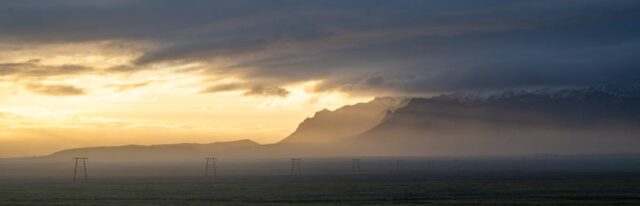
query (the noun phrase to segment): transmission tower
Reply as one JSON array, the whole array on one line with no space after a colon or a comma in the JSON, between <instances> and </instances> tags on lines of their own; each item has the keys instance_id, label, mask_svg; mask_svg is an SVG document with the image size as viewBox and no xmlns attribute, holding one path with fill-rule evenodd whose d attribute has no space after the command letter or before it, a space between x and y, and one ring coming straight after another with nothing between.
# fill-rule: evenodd
<instances>
[{"instance_id":1,"label":"transmission tower","mask_svg":"<svg viewBox=\"0 0 640 206\"><path fill-rule=\"evenodd\" d=\"M399 171L404 169L404 160L396 160L396 170L398 170Z\"/></svg>"},{"instance_id":2,"label":"transmission tower","mask_svg":"<svg viewBox=\"0 0 640 206\"><path fill-rule=\"evenodd\" d=\"M427 169L433 170L434 168L435 170L435 161L433 160L427 160L426 165L427 163Z\"/></svg>"},{"instance_id":3,"label":"transmission tower","mask_svg":"<svg viewBox=\"0 0 640 206\"><path fill-rule=\"evenodd\" d=\"M214 157L209 157L205 158L206 163L205 166L205 177L206 177L210 176L211 172L214 179L217 175L216 160L216 158Z\"/></svg>"},{"instance_id":4,"label":"transmission tower","mask_svg":"<svg viewBox=\"0 0 640 206\"><path fill-rule=\"evenodd\" d=\"M352 172L355 173L360 173L360 159L355 158L357 159L352 159Z\"/></svg>"},{"instance_id":5,"label":"transmission tower","mask_svg":"<svg viewBox=\"0 0 640 206\"><path fill-rule=\"evenodd\" d=\"M87 182L88 179L87 174L87 167L86 162L87 164L88 158L86 157L74 157L75 166L74 169L74 177L73 179L74 183L78 182L78 175L79 171L83 173L84 175L84 177L83 182Z\"/></svg>"},{"instance_id":6,"label":"transmission tower","mask_svg":"<svg viewBox=\"0 0 640 206\"><path fill-rule=\"evenodd\" d=\"M291 175L298 174L300 174L302 171L302 163L303 163L302 159L298 158L292 158L291 161Z\"/></svg>"}]
</instances>

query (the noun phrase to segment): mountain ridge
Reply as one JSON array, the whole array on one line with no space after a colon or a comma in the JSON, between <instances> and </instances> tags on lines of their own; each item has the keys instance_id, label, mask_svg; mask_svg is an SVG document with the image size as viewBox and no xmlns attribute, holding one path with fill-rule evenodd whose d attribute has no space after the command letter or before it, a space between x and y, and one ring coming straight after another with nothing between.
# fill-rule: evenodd
<instances>
[{"instance_id":1,"label":"mountain ridge","mask_svg":"<svg viewBox=\"0 0 640 206\"><path fill-rule=\"evenodd\" d=\"M157 154L158 148L171 155L182 156L206 155L210 154L247 157L289 156L324 155L513 155L549 153L554 154L579 154L640 153L633 145L640 145L640 140L637 136L640 132L640 84L602 85L580 88L507 91L480 97L474 95L448 94L427 98L377 98L369 102L345 106L332 111L324 109L315 113L313 117L306 118L292 134L275 144L261 145L250 140L234 141L239 144L233 147L233 142L223 142L208 144L181 144L120 147L126 149ZM65 150L50 155L59 156L65 152L77 154L92 150L108 149L100 147ZM303 140L323 137L322 141L291 141L291 137ZM352 114L360 114L354 118L344 118Z\"/></svg>"},{"instance_id":2,"label":"mountain ridge","mask_svg":"<svg viewBox=\"0 0 640 206\"><path fill-rule=\"evenodd\" d=\"M95 158L113 158L126 160L139 159L144 159L152 157L161 157L164 159L179 159L188 156L210 156L214 153L219 154L228 154L237 155L238 151L233 151L239 149L254 149L262 145L248 139L222 142L204 143L205 144L193 143L161 144L153 145L132 145L110 146L88 147L68 149L55 152L47 156L50 158L69 158L77 156L91 156Z\"/></svg>"}]
</instances>

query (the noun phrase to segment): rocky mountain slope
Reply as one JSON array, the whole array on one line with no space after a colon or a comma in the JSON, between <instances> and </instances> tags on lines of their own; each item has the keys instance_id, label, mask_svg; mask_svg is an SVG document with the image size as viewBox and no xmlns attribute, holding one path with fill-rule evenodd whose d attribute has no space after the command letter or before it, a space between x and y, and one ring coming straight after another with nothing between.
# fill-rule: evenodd
<instances>
[{"instance_id":1,"label":"rocky mountain slope","mask_svg":"<svg viewBox=\"0 0 640 206\"><path fill-rule=\"evenodd\" d=\"M398 108L405 106L409 99L386 97L384 98L377 98L369 102L346 106L339 108L334 111L324 110L317 112L313 117L305 119L292 134L285 138L279 143L326 143L338 141L344 138L360 134L372 128L377 125L383 120L387 113L394 111Z\"/></svg>"}]
</instances>

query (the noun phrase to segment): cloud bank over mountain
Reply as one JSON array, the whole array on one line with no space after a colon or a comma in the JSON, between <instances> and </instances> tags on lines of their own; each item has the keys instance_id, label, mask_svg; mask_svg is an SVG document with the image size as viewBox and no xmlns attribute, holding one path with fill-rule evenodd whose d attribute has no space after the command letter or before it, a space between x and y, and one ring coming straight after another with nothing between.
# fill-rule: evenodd
<instances>
[{"instance_id":1,"label":"cloud bank over mountain","mask_svg":"<svg viewBox=\"0 0 640 206\"><path fill-rule=\"evenodd\" d=\"M353 139L354 143L360 147L369 148L364 152L384 154L447 155L512 155L545 154L638 154L638 149L631 145L637 145L640 141L637 135L639 131L637 127L640 123L640 86L635 85L604 85L578 89L515 91L500 93L486 96L470 95L447 95L431 98L414 98L406 106L388 115L382 123Z\"/></svg>"}]
</instances>

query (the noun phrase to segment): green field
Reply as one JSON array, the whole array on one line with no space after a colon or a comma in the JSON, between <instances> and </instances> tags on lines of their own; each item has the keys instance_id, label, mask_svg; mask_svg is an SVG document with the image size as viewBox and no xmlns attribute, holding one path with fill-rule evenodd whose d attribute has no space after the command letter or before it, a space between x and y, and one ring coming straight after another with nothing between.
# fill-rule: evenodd
<instances>
[{"instance_id":1,"label":"green field","mask_svg":"<svg viewBox=\"0 0 640 206\"><path fill-rule=\"evenodd\" d=\"M455 175L415 173L393 174L345 174L323 175L224 175L218 176L215 180L202 177L161 177L143 178L125 177L91 178L88 183L74 184L67 178L48 179L44 178L12 179L0 181L0 205L244 205L248 204L333 205L370 205L383 204L406 205L418 204L425 205L640 205L640 174L632 172L594 172L590 173L570 172L548 172L514 174L503 172L463 172Z\"/></svg>"}]
</instances>

